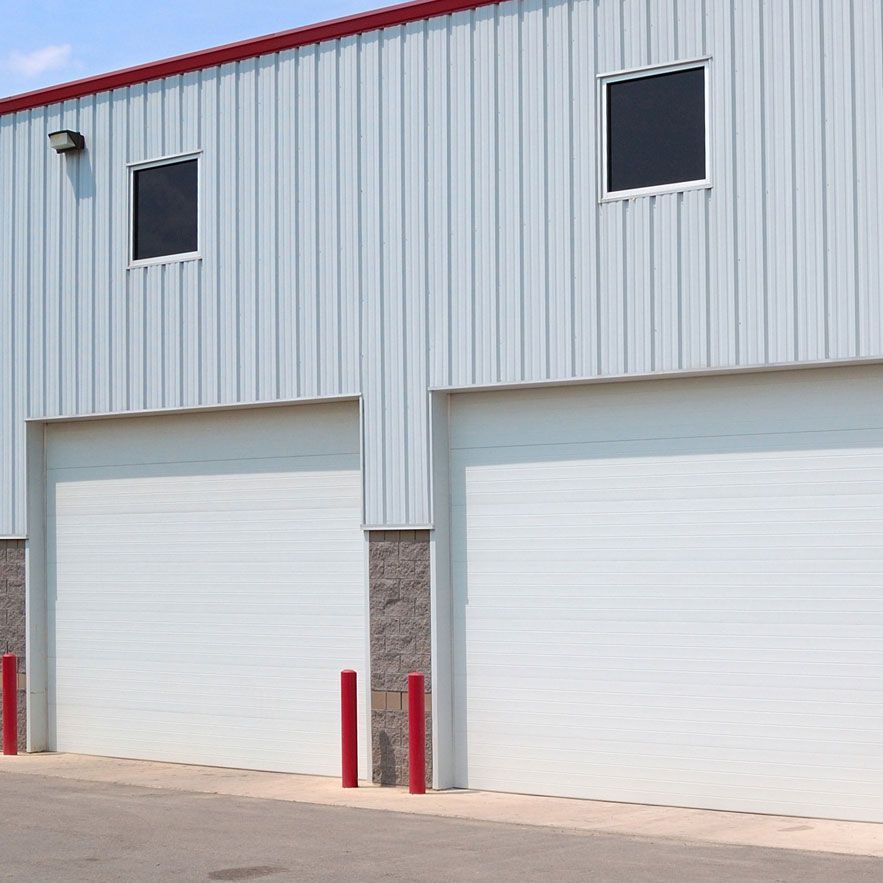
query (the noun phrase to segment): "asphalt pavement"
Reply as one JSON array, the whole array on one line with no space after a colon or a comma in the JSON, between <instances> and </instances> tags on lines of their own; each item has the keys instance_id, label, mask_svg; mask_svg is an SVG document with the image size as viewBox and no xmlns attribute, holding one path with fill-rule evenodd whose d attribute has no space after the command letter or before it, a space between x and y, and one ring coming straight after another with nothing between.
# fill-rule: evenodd
<instances>
[{"instance_id":1,"label":"asphalt pavement","mask_svg":"<svg viewBox=\"0 0 883 883\"><path fill-rule=\"evenodd\" d=\"M213 880L332 881L607 881L611 883L722 881L820 883L883 880L883 859L745 846L727 846L410 815L399 813L70 780L31 774L4 773L0 780L0 880L33 883L68 881L209 881Z\"/></svg>"}]
</instances>

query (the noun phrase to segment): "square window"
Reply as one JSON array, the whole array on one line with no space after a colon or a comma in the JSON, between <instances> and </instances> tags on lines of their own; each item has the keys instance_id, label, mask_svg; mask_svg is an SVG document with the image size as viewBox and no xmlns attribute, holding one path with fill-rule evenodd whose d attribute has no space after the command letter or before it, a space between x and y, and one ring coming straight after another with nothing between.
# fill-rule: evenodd
<instances>
[{"instance_id":1,"label":"square window","mask_svg":"<svg viewBox=\"0 0 883 883\"><path fill-rule=\"evenodd\" d=\"M199 248L198 225L198 159L194 157L137 167L132 170L132 260L136 262L166 258L178 259L182 256L195 256Z\"/></svg>"},{"instance_id":2,"label":"square window","mask_svg":"<svg viewBox=\"0 0 883 883\"><path fill-rule=\"evenodd\" d=\"M618 75L603 79L604 123L604 144L603 196L613 198L650 192L662 192L707 185L706 64L694 64L674 69Z\"/></svg>"}]
</instances>

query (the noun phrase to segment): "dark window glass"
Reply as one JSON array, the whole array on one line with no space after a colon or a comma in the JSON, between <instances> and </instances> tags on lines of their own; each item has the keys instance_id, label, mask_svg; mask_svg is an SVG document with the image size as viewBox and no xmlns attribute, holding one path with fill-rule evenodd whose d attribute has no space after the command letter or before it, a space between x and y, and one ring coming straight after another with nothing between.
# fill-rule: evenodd
<instances>
[{"instance_id":1,"label":"dark window glass","mask_svg":"<svg viewBox=\"0 0 883 883\"><path fill-rule=\"evenodd\" d=\"M674 72L630 79L607 84L608 166L607 190L611 192L700 180L706 178L705 133L705 86L704 69L700 67Z\"/></svg>"},{"instance_id":2,"label":"dark window glass","mask_svg":"<svg viewBox=\"0 0 883 883\"><path fill-rule=\"evenodd\" d=\"M195 252L198 248L198 171L196 158L138 170L134 172L133 258L137 260Z\"/></svg>"}]
</instances>

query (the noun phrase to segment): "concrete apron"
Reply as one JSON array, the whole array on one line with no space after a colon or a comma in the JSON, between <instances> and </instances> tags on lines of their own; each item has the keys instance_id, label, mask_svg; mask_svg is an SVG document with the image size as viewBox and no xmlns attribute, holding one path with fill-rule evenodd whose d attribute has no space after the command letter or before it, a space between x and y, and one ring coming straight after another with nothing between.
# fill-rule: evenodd
<instances>
[{"instance_id":1,"label":"concrete apron","mask_svg":"<svg viewBox=\"0 0 883 883\"><path fill-rule=\"evenodd\" d=\"M411 796L405 789L373 786L363 782L358 789L342 789L338 779L280 773L260 772L64 754L46 753L0 757L0 772L37 775L84 781L395 812L565 829L577 832L599 832L646 838L670 838L687 841L883 857L883 824L826 820L628 804L460 790L443 791Z\"/></svg>"}]
</instances>

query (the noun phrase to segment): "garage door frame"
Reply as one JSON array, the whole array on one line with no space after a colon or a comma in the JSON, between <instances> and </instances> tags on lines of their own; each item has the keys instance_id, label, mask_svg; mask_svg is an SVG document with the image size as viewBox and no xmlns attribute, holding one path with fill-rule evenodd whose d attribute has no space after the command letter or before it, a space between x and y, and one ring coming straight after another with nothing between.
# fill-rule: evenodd
<instances>
[{"instance_id":1,"label":"garage door frame","mask_svg":"<svg viewBox=\"0 0 883 883\"><path fill-rule=\"evenodd\" d=\"M679 371L631 376L620 375L602 378L583 378L525 383L504 383L484 385L480 387L440 386L432 389L432 436L435 533L433 540L433 555L439 559L433 566L433 650L440 649L434 673L435 712L440 716L435 728L440 733L449 734L450 740L436 760L438 775L444 787L455 787L455 764L458 747L454 742L453 731L455 722L453 689L456 636L453 627L453 588L451 574L451 560L452 556L450 495L451 469L450 463L453 425L453 396L465 396L471 393L481 393L586 387L602 384L639 383L655 380L668 381L695 378L724 378L728 376L775 375L784 372L794 374L810 370L848 368L860 369L883 365L881 359L848 359L839 360L712 370ZM440 620L434 619L437 608L440 612Z\"/></svg>"},{"instance_id":2,"label":"garage door frame","mask_svg":"<svg viewBox=\"0 0 883 883\"><path fill-rule=\"evenodd\" d=\"M363 404L360 395L327 397L180 409L162 409L56 417L37 417L26 420L26 445L28 542L26 548L26 689L27 693L26 748L29 753L49 750L49 716L48 663L49 655L47 562L48 558L46 438L49 427L57 424L158 417L172 418L192 414L221 414L228 411L259 410L350 402L357 404L360 440L362 438ZM370 643L368 639L369 584L367 535L364 535L363 572L365 615L365 656L361 662L360 685L365 709L370 709ZM360 766L370 771L372 753L370 716L369 712L360 723ZM365 451L360 443L360 474L364 476L363 460ZM364 507L364 489L361 502Z\"/></svg>"}]
</instances>

